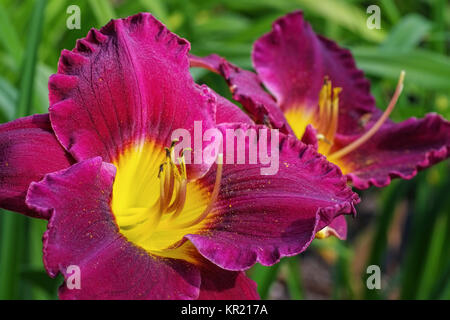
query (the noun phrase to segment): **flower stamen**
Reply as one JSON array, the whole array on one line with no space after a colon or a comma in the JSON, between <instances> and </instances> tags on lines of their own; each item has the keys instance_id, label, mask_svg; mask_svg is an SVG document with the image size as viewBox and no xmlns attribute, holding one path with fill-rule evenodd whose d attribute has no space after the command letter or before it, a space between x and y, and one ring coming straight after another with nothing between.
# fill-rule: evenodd
<instances>
[{"instance_id":1,"label":"flower stamen","mask_svg":"<svg viewBox=\"0 0 450 320\"><path fill-rule=\"evenodd\" d=\"M338 87L332 88L331 82L327 76L324 79L324 84L321 89L319 96L319 107L317 112L313 121L316 125L319 152L326 155L332 147L334 138L337 131L338 122L339 100L339 94L342 89Z\"/></svg>"},{"instance_id":2,"label":"flower stamen","mask_svg":"<svg viewBox=\"0 0 450 320\"><path fill-rule=\"evenodd\" d=\"M344 156L360 147L362 144L366 142L375 134L388 118L394 108L403 89L403 84L405 75L405 71L401 71L395 92L388 106L385 111L382 115L372 127L364 134L359 138L345 147L333 153L327 157L329 161L334 161Z\"/></svg>"},{"instance_id":3,"label":"flower stamen","mask_svg":"<svg viewBox=\"0 0 450 320\"><path fill-rule=\"evenodd\" d=\"M164 214L171 214L170 221L174 220L179 217L186 203L187 189L187 176L185 158L184 154L188 149L182 150L181 155L178 159L179 165L179 169L173 162L173 149L174 143L172 143L171 147L166 149L166 158L165 162L161 164L159 173L160 185L159 209L156 214L155 221L159 222ZM218 164L216 174L216 179L211 198L205 210L196 218L189 222L175 226L179 228L187 228L197 224L204 220L211 211L219 193L222 174L223 162L223 154L218 154Z\"/></svg>"},{"instance_id":4,"label":"flower stamen","mask_svg":"<svg viewBox=\"0 0 450 320\"><path fill-rule=\"evenodd\" d=\"M210 200L207 206L200 216L195 219L194 220L184 224L180 225L181 228L187 228L195 225L199 223L205 219L212 209L214 204L216 201L220 190L220 186L222 177L223 167L223 155L219 153L218 158L218 162L217 166L215 182L211 196Z\"/></svg>"},{"instance_id":5,"label":"flower stamen","mask_svg":"<svg viewBox=\"0 0 450 320\"><path fill-rule=\"evenodd\" d=\"M186 167L184 157L184 149L182 152L182 157L178 158L181 168L181 172L179 176L178 183L178 189L175 200L173 202L169 207L167 211L169 213L174 212L172 216L171 215L171 220L179 216L184 206L186 200L187 186L187 180Z\"/></svg>"}]
</instances>

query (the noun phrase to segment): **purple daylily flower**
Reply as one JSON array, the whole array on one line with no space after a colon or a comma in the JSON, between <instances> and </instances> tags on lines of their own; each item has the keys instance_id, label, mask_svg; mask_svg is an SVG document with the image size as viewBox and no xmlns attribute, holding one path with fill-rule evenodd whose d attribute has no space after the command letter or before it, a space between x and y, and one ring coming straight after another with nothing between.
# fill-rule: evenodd
<instances>
[{"instance_id":1,"label":"purple daylily flower","mask_svg":"<svg viewBox=\"0 0 450 320\"><path fill-rule=\"evenodd\" d=\"M261 164L186 164L182 155L180 164L175 164L168 155L172 152L171 132L179 128L193 131L195 121L201 121L203 130L214 128L222 131L239 128L245 130L259 127L236 106L206 87L195 84L189 73L189 43L172 33L149 14L139 14L125 19L113 20L99 31L92 29L86 38L78 41L75 50L62 52L57 73L49 80L50 100L49 114L26 117L0 126L0 206L34 217L48 220L48 228L44 235L44 266L51 277L61 272L67 281L67 268L73 264L81 268L81 289L70 289L63 285L58 292L61 299L257 299L256 286L243 272L258 262L264 265L276 264L282 257L295 255L306 249L317 233L344 214L355 214L354 204L360 200L347 185L338 167L328 161L313 148L286 134L279 134L279 172L272 176L260 176ZM247 140L244 149L249 149L251 141Z\"/></svg>"},{"instance_id":2,"label":"purple daylily flower","mask_svg":"<svg viewBox=\"0 0 450 320\"><path fill-rule=\"evenodd\" d=\"M388 119L402 88L401 80L389 107L383 112L375 107L375 101L370 92L370 83L357 67L350 51L340 47L334 42L314 33L311 27L304 19L302 12L296 11L276 20L271 31L255 42L252 57L256 73L241 69L216 55L202 57L190 56L191 66L206 68L221 75L226 79L235 100L239 101L255 122L279 129L314 147L330 161L338 165L354 188L365 189L372 185L379 187L387 186L393 178L411 179L421 170L449 157L450 153L450 123L437 114L428 114L422 119L412 118L398 124ZM321 233L319 237L332 233L345 238L345 219L340 219ZM266 93L262 84L271 92Z\"/></svg>"}]
</instances>

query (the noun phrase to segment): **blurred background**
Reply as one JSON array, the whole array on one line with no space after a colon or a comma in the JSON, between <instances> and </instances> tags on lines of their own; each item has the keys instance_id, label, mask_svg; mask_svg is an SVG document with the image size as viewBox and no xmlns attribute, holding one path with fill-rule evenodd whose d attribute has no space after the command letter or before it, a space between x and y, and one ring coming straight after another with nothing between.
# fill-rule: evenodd
<instances>
[{"instance_id":1,"label":"blurred background","mask_svg":"<svg viewBox=\"0 0 450 320\"><path fill-rule=\"evenodd\" d=\"M252 69L250 54L253 42L270 28L275 19L293 10L301 9L316 31L351 49L359 66L372 81L372 92L379 108L385 108L393 92L400 70L406 70L405 89L391 118L400 121L412 116L420 117L429 112L437 112L450 120L450 3L445 0L383 0L379 1L343 0L135 0L131 1L85 0L28 0L24 1L0 0L0 123L33 113L46 113L48 106L48 77L55 72L61 49L73 49L76 39L84 37L91 27L100 28L112 18L124 17L143 11L151 12L174 32L190 41L193 53L199 55L217 53L244 68ZM394 181L389 187L382 189L373 188L359 193L362 199L356 219L348 218L349 234L347 242L333 238L315 240L306 252L296 257L286 258L273 267L254 266L248 273L258 284L262 299L450 299L450 164L446 161L420 174L411 181ZM42 263L42 236L47 223L4 211L0 215L0 299L57 299L57 286L62 283L62 276L52 280L46 275ZM207 84L226 97L231 98L224 79L205 70L193 69L192 73L197 82ZM369 290L366 285L368 265L378 265L381 270L381 290ZM381 30L367 28L367 7L374 4L381 8ZM70 15L66 11L71 4L79 5L81 15L80 29L68 30L66 22Z\"/></svg>"}]
</instances>

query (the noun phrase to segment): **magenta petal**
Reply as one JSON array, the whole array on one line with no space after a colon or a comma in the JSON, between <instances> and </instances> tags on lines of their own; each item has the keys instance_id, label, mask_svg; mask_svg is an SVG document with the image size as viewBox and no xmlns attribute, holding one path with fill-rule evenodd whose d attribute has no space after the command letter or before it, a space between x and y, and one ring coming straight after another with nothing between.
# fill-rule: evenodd
<instances>
[{"instance_id":1,"label":"magenta petal","mask_svg":"<svg viewBox=\"0 0 450 320\"><path fill-rule=\"evenodd\" d=\"M0 207L26 214L30 216L44 218L45 217L29 209L25 202L25 196L29 186L32 181L39 181L45 174L63 169L71 165L74 161L59 143L54 135L50 125L49 117L46 113L45 115L36 115L18 119L8 123L0 125Z\"/></svg>"},{"instance_id":2,"label":"magenta petal","mask_svg":"<svg viewBox=\"0 0 450 320\"><path fill-rule=\"evenodd\" d=\"M330 223L333 219L342 214L355 214L354 205L359 199L348 186L338 167L330 163L311 147L305 145L294 137L280 134L279 172L275 175L261 175L261 164L224 164L221 188L211 219L209 230L203 234L191 234L186 236L196 247L202 255L217 265L228 270L244 270L259 262L264 265L271 265L279 261L281 257L295 255L305 250L314 238L316 233ZM204 185L214 185L215 176L212 171L203 178ZM252 127L242 125L240 128L246 130ZM222 126L224 131L232 126ZM249 145L248 139L246 146L248 151Z\"/></svg>"},{"instance_id":3,"label":"magenta petal","mask_svg":"<svg viewBox=\"0 0 450 320\"><path fill-rule=\"evenodd\" d=\"M60 289L60 297L64 299L194 299L198 297L200 282L200 273L194 266L179 260L165 259L151 256L145 251L128 242L119 232L110 209L110 201L115 170L113 165L105 163L99 157L80 162L65 170L47 175L41 182L31 184L27 197L27 204L34 209L45 214L51 215L47 231L44 235L44 264L49 275L54 277L60 272L65 276L66 282L71 274L66 270L70 266L79 266L81 273L81 289L69 289L65 283Z\"/></svg>"},{"instance_id":4,"label":"magenta petal","mask_svg":"<svg viewBox=\"0 0 450 320\"><path fill-rule=\"evenodd\" d=\"M255 73L241 69L217 55L213 54L206 57L199 57L190 55L190 62L192 67L201 67L210 70L223 76L227 82L233 95L233 99L241 103L247 112L252 116L253 120L260 124L264 124L279 129L283 132L288 133L293 133L282 112L271 95L264 90L260 81Z\"/></svg>"},{"instance_id":5,"label":"magenta petal","mask_svg":"<svg viewBox=\"0 0 450 320\"><path fill-rule=\"evenodd\" d=\"M324 70L321 45L319 40L309 24L304 20L302 12L294 12L283 17L275 21L271 32L263 36L255 42L252 56L255 68L259 76L263 81L265 85L275 96L280 106L283 108L294 103L302 104L313 107L318 103L318 93L323 84Z\"/></svg>"},{"instance_id":6,"label":"magenta petal","mask_svg":"<svg viewBox=\"0 0 450 320\"><path fill-rule=\"evenodd\" d=\"M244 272L238 271L229 271L222 269L215 265L209 262L202 262L201 275L202 279L201 282L200 293L198 299L201 300L258 300L259 296L257 290L257 286L255 282L246 276Z\"/></svg>"},{"instance_id":7,"label":"magenta petal","mask_svg":"<svg viewBox=\"0 0 450 320\"><path fill-rule=\"evenodd\" d=\"M305 131L302 137L301 141L306 144L309 145L313 146L316 151L318 149L318 145L317 132L311 124L308 124L305 129Z\"/></svg>"},{"instance_id":8,"label":"magenta petal","mask_svg":"<svg viewBox=\"0 0 450 320\"><path fill-rule=\"evenodd\" d=\"M347 223L345 217L341 215L341 216L336 217L328 226L329 229L332 234L341 240L345 240L347 237Z\"/></svg>"},{"instance_id":9,"label":"magenta petal","mask_svg":"<svg viewBox=\"0 0 450 320\"><path fill-rule=\"evenodd\" d=\"M214 92L215 96L216 94L217 103L215 117L216 115L216 124L227 123L239 123L254 124L254 123L249 116L236 105L229 101L229 100Z\"/></svg>"},{"instance_id":10,"label":"magenta petal","mask_svg":"<svg viewBox=\"0 0 450 320\"><path fill-rule=\"evenodd\" d=\"M166 147L170 145L172 131L181 128L193 130L195 120L202 121L203 132L213 126L216 97L206 86L197 86L190 75L187 54L190 44L169 31L162 24L149 14L143 13L125 19L113 20L99 31L92 29L86 38L78 41L76 48L72 51L63 51L59 64L58 74L52 76L49 83L50 97L50 117L56 134L63 145L79 160L100 156L106 161L111 162L131 143L140 143L144 139L155 141Z\"/></svg>"},{"instance_id":11,"label":"magenta petal","mask_svg":"<svg viewBox=\"0 0 450 320\"><path fill-rule=\"evenodd\" d=\"M324 238L328 237L332 235L336 237L341 240L345 240L347 237L347 223L345 218L346 217L342 215L337 217L332 221L332 222L323 229L319 231L316 237L323 238Z\"/></svg>"},{"instance_id":12,"label":"magenta petal","mask_svg":"<svg viewBox=\"0 0 450 320\"><path fill-rule=\"evenodd\" d=\"M208 274L202 273L202 283L198 300L259 300L259 296L256 287L256 283L247 277L244 272L238 271L228 271L218 268L219 272Z\"/></svg>"},{"instance_id":13,"label":"magenta petal","mask_svg":"<svg viewBox=\"0 0 450 320\"><path fill-rule=\"evenodd\" d=\"M371 185L383 187L389 184L392 178L399 177L405 179L411 179L421 170L449 157L450 153L450 123L437 114L428 114L424 119L413 118L397 124L391 122L387 123L368 141L351 153L338 160L339 164L355 187L361 189L367 188ZM342 147L355 140L358 136L336 136L337 148Z\"/></svg>"},{"instance_id":14,"label":"magenta petal","mask_svg":"<svg viewBox=\"0 0 450 320\"><path fill-rule=\"evenodd\" d=\"M283 111L292 108L299 108L303 110L314 109L318 104L319 93L325 76L329 76L333 86L342 88L340 95L338 132L344 133L359 132L359 120L363 114L375 112L375 102L370 93L370 83L364 76L363 72L357 68L350 51L339 47L336 43L315 34L310 25L304 19L302 12L298 11L278 19L273 25L272 31L257 40L254 45L253 58L254 65L258 75L266 86L276 97L278 103Z\"/></svg>"},{"instance_id":15,"label":"magenta petal","mask_svg":"<svg viewBox=\"0 0 450 320\"><path fill-rule=\"evenodd\" d=\"M225 123L239 123L254 124L253 120L239 107L210 88L210 91L215 95L216 99L216 103L215 120L216 124ZM193 56L189 55L191 60ZM207 67L203 65L203 67Z\"/></svg>"}]
</instances>

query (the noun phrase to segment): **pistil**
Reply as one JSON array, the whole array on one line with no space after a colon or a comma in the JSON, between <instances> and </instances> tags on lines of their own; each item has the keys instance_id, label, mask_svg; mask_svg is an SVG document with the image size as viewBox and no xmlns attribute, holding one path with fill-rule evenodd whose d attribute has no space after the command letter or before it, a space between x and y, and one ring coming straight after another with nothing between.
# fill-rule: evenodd
<instances>
[{"instance_id":1,"label":"pistil","mask_svg":"<svg viewBox=\"0 0 450 320\"><path fill-rule=\"evenodd\" d=\"M326 158L330 161L334 161L346 155L355 150L370 139L380 128L388 118L394 108L403 89L403 84L405 75L405 71L402 71L399 78L396 89L392 98L388 106L385 111L382 115L372 127L364 134L359 138L345 147L333 153Z\"/></svg>"},{"instance_id":2,"label":"pistil","mask_svg":"<svg viewBox=\"0 0 450 320\"><path fill-rule=\"evenodd\" d=\"M215 202L216 202L220 189L223 167L223 155L219 153L218 158L218 162L217 166L215 182L212 194L209 202L207 206L203 212L195 219L187 223L180 225L181 228L187 228L197 224L204 220L211 211Z\"/></svg>"}]
</instances>

